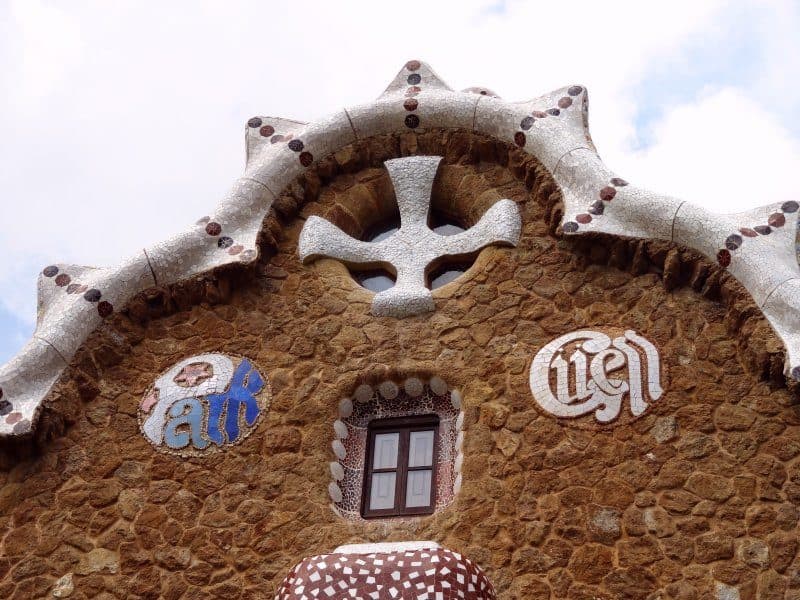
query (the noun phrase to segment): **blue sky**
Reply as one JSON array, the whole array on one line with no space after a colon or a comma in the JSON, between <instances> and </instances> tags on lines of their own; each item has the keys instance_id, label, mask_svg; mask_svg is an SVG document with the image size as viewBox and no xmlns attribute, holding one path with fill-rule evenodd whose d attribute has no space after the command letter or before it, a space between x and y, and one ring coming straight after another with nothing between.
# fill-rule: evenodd
<instances>
[{"instance_id":1,"label":"blue sky","mask_svg":"<svg viewBox=\"0 0 800 600\"><path fill-rule=\"evenodd\" d=\"M796 1L573 2L568 4L500 0L427 3L424 7L377 2L330 2L276 3L249 1L144 3L132 0L74 0L68 3L39 0L11 0L0 4L0 181L0 287L0 364L11 358L34 329L36 273L52 261L104 266L167 236L210 211L244 166L243 124L252 115L261 114L309 120L377 96L408 58L426 59L453 88L486 85L508 100L524 100L570 83L586 84L590 95L590 121L595 142L608 165L630 181L727 213L800 196L794 177L800 155L800 83L800 8Z\"/></svg>"}]
</instances>

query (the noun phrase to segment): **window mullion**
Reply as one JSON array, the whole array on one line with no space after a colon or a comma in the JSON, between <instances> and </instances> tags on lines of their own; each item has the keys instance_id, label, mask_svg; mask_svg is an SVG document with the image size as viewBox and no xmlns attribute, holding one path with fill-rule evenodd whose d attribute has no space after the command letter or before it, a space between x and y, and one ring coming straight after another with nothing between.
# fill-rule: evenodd
<instances>
[{"instance_id":1,"label":"window mullion","mask_svg":"<svg viewBox=\"0 0 800 600\"><path fill-rule=\"evenodd\" d=\"M407 428L400 431L400 447L398 459L398 466L397 497L397 510L401 513L405 513L406 509L406 490L407 482L408 460L409 447L410 429Z\"/></svg>"}]
</instances>

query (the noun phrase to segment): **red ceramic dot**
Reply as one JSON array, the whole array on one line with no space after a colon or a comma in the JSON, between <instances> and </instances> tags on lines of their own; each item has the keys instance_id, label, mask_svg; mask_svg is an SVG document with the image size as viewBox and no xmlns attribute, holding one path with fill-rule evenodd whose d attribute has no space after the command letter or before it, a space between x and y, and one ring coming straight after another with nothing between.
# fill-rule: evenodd
<instances>
[{"instance_id":1,"label":"red ceramic dot","mask_svg":"<svg viewBox=\"0 0 800 600\"><path fill-rule=\"evenodd\" d=\"M773 227L782 227L785 223L785 217L783 213L776 212L770 215L768 219L768 224Z\"/></svg>"},{"instance_id":2,"label":"red ceramic dot","mask_svg":"<svg viewBox=\"0 0 800 600\"><path fill-rule=\"evenodd\" d=\"M299 156L299 160L302 166L307 167L311 165L313 161L313 155L309 152L302 152Z\"/></svg>"},{"instance_id":3,"label":"red ceramic dot","mask_svg":"<svg viewBox=\"0 0 800 600\"><path fill-rule=\"evenodd\" d=\"M731 255L729 251L725 249L721 249L717 254L717 261L722 267L726 267L730 264L731 260Z\"/></svg>"},{"instance_id":4,"label":"red ceramic dot","mask_svg":"<svg viewBox=\"0 0 800 600\"><path fill-rule=\"evenodd\" d=\"M6 416L6 423L10 425L16 423L21 420L22 416L22 414L18 412L14 412Z\"/></svg>"},{"instance_id":5,"label":"red ceramic dot","mask_svg":"<svg viewBox=\"0 0 800 600\"><path fill-rule=\"evenodd\" d=\"M244 248L242 245L237 244L228 249L228 253L231 255L236 255L242 252Z\"/></svg>"},{"instance_id":6,"label":"red ceramic dot","mask_svg":"<svg viewBox=\"0 0 800 600\"><path fill-rule=\"evenodd\" d=\"M266 125L262 127L261 127L259 131L261 136L268 137L273 135L275 130L273 129L275 128L270 125Z\"/></svg>"},{"instance_id":7,"label":"red ceramic dot","mask_svg":"<svg viewBox=\"0 0 800 600\"><path fill-rule=\"evenodd\" d=\"M559 108L564 109L569 108L572 104L572 98L566 96L559 99L558 104Z\"/></svg>"},{"instance_id":8,"label":"red ceramic dot","mask_svg":"<svg viewBox=\"0 0 800 600\"><path fill-rule=\"evenodd\" d=\"M757 232L750 228L740 228L739 230L742 235L748 237L757 237Z\"/></svg>"},{"instance_id":9,"label":"red ceramic dot","mask_svg":"<svg viewBox=\"0 0 800 600\"><path fill-rule=\"evenodd\" d=\"M582 224L586 224L592 221L592 218L590 214L583 213L585 214L580 214L576 216L575 220L579 223Z\"/></svg>"},{"instance_id":10,"label":"red ceramic dot","mask_svg":"<svg viewBox=\"0 0 800 600\"><path fill-rule=\"evenodd\" d=\"M71 279L69 275L65 273L60 273L54 280L57 286L62 287L66 286L70 283Z\"/></svg>"},{"instance_id":11,"label":"red ceramic dot","mask_svg":"<svg viewBox=\"0 0 800 600\"><path fill-rule=\"evenodd\" d=\"M421 65L420 61L416 60L411 60L406 63L406 69L410 71L415 71L419 69Z\"/></svg>"},{"instance_id":12,"label":"red ceramic dot","mask_svg":"<svg viewBox=\"0 0 800 600\"><path fill-rule=\"evenodd\" d=\"M600 190L600 198L605 201L611 201L615 196L617 192L615 188L610 186L606 186Z\"/></svg>"},{"instance_id":13,"label":"red ceramic dot","mask_svg":"<svg viewBox=\"0 0 800 600\"><path fill-rule=\"evenodd\" d=\"M413 98L408 98L403 104L404 108L408 111L412 111L416 110L418 106L418 102L417 100Z\"/></svg>"},{"instance_id":14,"label":"red ceramic dot","mask_svg":"<svg viewBox=\"0 0 800 600\"><path fill-rule=\"evenodd\" d=\"M526 137L524 133L520 131L515 133L514 140L517 146L522 147L524 147L526 143Z\"/></svg>"},{"instance_id":15,"label":"red ceramic dot","mask_svg":"<svg viewBox=\"0 0 800 600\"><path fill-rule=\"evenodd\" d=\"M97 308L99 315L103 318L110 316L113 312L113 306L110 302L102 301L98 304Z\"/></svg>"},{"instance_id":16,"label":"red ceramic dot","mask_svg":"<svg viewBox=\"0 0 800 600\"><path fill-rule=\"evenodd\" d=\"M407 89L405 95L408 97L416 96L418 94L422 91L420 87L416 86L412 86Z\"/></svg>"},{"instance_id":17,"label":"red ceramic dot","mask_svg":"<svg viewBox=\"0 0 800 600\"><path fill-rule=\"evenodd\" d=\"M222 230L222 228L220 224L212 221L207 224L205 228L206 233L212 236L216 236L220 234Z\"/></svg>"}]
</instances>

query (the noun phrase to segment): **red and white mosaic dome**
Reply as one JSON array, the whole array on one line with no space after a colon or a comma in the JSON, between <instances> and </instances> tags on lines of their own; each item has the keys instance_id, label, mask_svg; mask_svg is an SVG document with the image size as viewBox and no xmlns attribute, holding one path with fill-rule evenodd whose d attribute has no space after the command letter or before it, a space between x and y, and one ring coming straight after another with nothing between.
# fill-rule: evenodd
<instances>
[{"instance_id":1,"label":"red and white mosaic dome","mask_svg":"<svg viewBox=\"0 0 800 600\"><path fill-rule=\"evenodd\" d=\"M275 600L311 600L315 599L336 600L381 600L385 599L446 600L496 600L496 594L489 580L479 567L461 555L431 542L406 542L398 543L353 545L338 547L333 553L308 557L293 568L276 595Z\"/></svg>"}]
</instances>

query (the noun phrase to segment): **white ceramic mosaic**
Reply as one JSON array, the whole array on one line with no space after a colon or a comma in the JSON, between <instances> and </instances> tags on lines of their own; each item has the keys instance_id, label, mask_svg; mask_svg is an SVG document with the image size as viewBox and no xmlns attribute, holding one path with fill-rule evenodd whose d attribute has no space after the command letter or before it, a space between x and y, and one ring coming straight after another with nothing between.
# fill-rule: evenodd
<instances>
[{"instance_id":1,"label":"white ceramic mosaic","mask_svg":"<svg viewBox=\"0 0 800 600\"><path fill-rule=\"evenodd\" d=\"M269 382L248 359L219 353L209 353L184 359L163 373L145 393L139 405L139 420L141 432L152 445L163 451L184 456L202 455L243 441L256 427L263 413L268 409L270 397Z\"/></svg>"},{"instance_id":2,"label":"white ceramic mosaic","mask_svg":"<svg viewBox=\"0 0 800 600\"><path fill-rule=\"evenodd\" d=\"M441 156L415 156L386 161L385 165L395 189L400 216L400 228L384 240L376 242L356 240L325 219L315 216L308 217L300 236L298 251L303 263L322 257L331 257L352 265L379 265L396 274L397 280L394 286L375 295L372 304L372 315L402 317L434 310L433 297L426 284L426 271L430 265L447 257L455 258L470 255L491 244L517 245L521 229L521 220L518 208L512 200L504 199L496 202L472 228L454 235L442 235L433 231L429 226L430 195Z\"/></svg>"},{"instance_id":3,"label":"white ceramic mosaic","mask_svg":"<svg viewBox=\"0 0 800 600\"><path fill-rule=\"evenodd\" d=\"M607 423L618 419L626 401L632 418L639 417L663 394L660 356L658 350L649 340L630 330L612 337L607 331L579 330L556 338L540 349L534 357L530 370L530 385L535 401L546 412L561 418L575 418L593 413L598 422Z\"/></svg>"},{"instance_id":4,"label":"white ceramic mosaic","mask_svg":"<svg viewBox=\"0 0 800 600\"><path fill-rule=\"evenodd\" d=\"M44 268L39 279L39 315L36 331L19 355L0 368L0 436L26 435L32 431L45 397L90 333L140 291L158 285L168 285L232 262L253 262L257 257L256 237L275 197L316 161L358 139L384 133L420 131L430 128L463 129L505 140L537 158L552 174L563 193L565 212L561 230L569 236L597 232L623 236L671 240L696 249L731 272L746 287L788 349L784 373L800 380L800 269L795 254L798 202L786 200L738 214L718 215L673 198L634 186L609 171L596 153L588 129L588 95L584 87L574 84L526 102L508 102L478 87L454 92L425 62L409 61L377 100L340 110L317 122L306 123L267 117L252 117L246 125L247 168L212 215L204 216L175 237L143 250L116 267L97 269L56 264Z\"/></svg>"}]
</instances>

